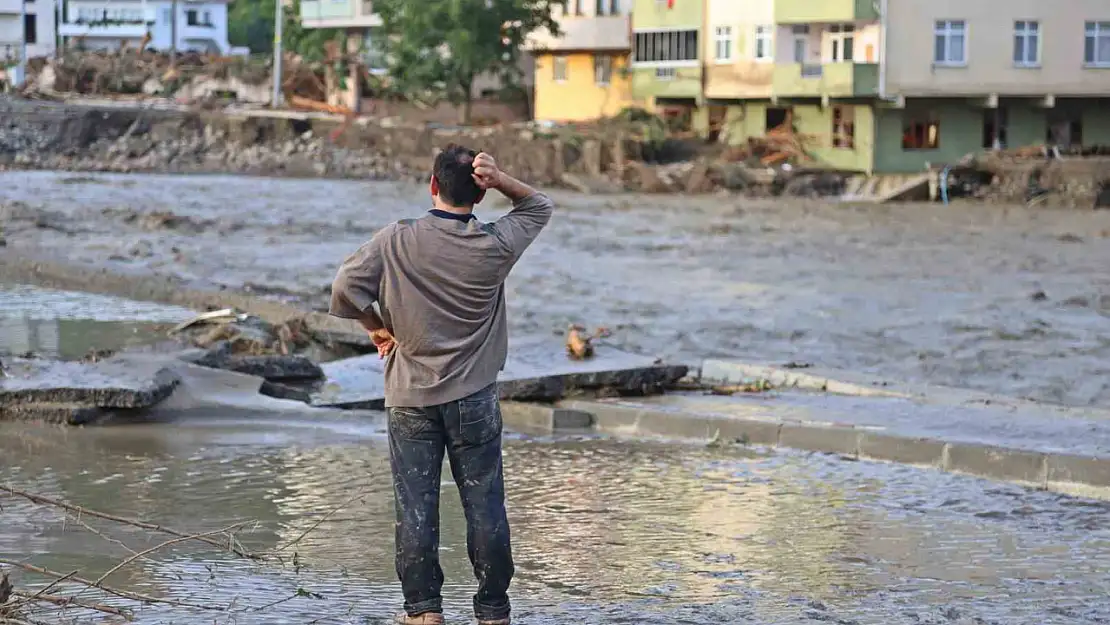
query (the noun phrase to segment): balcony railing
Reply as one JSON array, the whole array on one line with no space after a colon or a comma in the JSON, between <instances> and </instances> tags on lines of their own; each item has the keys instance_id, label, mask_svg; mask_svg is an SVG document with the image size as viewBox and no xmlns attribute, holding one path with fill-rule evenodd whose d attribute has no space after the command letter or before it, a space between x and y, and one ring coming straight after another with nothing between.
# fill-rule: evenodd
<instances>
[{"instance_id":1,"label":"balcony railing","mask_svg":"<svg viewBox=\"0 0 1110 625\"><path fill-rule=\"evenodd\" d=\"M839 97L872 96L878 93L878 64L846 62L836 62L819 65L793 63L789 64L776 64L772 81L772 91L775 96L786 97Z\"/></svg>"},{"instance_id":2,"label":"balcony railing","mask_svg":"<svg viewBox=\"0 0 1110 625\"><path fill-rule=\"evenodd\" d=\"M774 17L776 22L782 24L853 22L878 20L878 13L875 0L774 0Z\"/></svg>"},{"instance_id":3,"label":"balcony railing","mask_svg":"<svg viewBox=\"0 0 1110 625\"><path fill-rule=\"evenodd\" d=\"M91 22L70 22L58 24L58 31L59 35L68 37L88 35L110 37L120 36L125 37L143 37L154 25L154 21L141 21Z\"/></svg>"}]
</instances>

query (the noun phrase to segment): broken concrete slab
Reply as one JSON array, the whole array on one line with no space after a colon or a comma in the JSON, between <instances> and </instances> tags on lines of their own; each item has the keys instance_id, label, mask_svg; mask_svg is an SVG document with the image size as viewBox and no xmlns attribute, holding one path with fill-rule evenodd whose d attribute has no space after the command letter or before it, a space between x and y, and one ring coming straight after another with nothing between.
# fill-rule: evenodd
<instances>
[{"instance_id":1,"label":"broken concrete slab","mask_svg":"<svg viewBox=\"0 0 1110 625\"><path fill-rule=\"evenodd\" d=\"M23 404L0 408L0 420L15 421L27 421L47 424L86 425L102 421L111 414L104 408L67 404Z\"/></svg>"},{"instance_id":2,"label":"broken concrete slab","mask_svg":"<svg viewBox=\"0 0 1110 625\"><path fill-rule=\"evenodd\" d=\"M523 339L511 340L508 361L499 378L500 395L503 400L532 401L555 401L577 390L607 389L624 394L650 394L659 392L686 375L688 368L684 366L664 365L654 358L631 354L603 344L597 345L594 357L584 361L575 361L567 359L562 339L549 337L534 337ZM313 395L310 404L318 406L378 409L384 406L384 362L376 353L323 364L326 383Z\"/></svg>"},{"instance_id":3,"label":"broken concrete slab","mask_svg":"<svg viewBox=\"0 0 1110 625\"><path fill-rule=\"evenodd\" d=\"M222 369L264 378L269 381L315 380L324 378L324 373L320 366L307 357L295 355L235 355L215 350L192 362L197 365L218 369Z\"/></svg>"},{"instance_id":4,"label":"broken concrete slab","mask_svg":"<svg viewBox=\"0 0 1110 625\"><path fill-rule=\"evenodd\" d=\"M39 404L54 405L71 405L102 408L142 408L154 405L170 396L178 383L177 376L164 367L151 367L118 359L109 359L95 363L67 362L47 360L15 359L5 361L5 376L0 379L0 417L5 417L10 408Z\"/></svg>"}]
</instances>

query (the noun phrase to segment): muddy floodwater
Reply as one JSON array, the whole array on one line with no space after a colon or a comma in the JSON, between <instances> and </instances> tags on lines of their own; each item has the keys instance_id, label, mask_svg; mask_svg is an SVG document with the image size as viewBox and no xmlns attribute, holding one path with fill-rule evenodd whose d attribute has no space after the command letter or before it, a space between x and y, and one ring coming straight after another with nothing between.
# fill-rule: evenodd
<instances>
[{"instance_id":1,"label":"muddy floodwater","mask_svg":"<svg viewBox=\"0 0 1110 625\"><path fill-rule=\"evenodd\" d=\"M1110 510L1106 504L1067 498L943 473L815 456L591 439L536 440L513 436L505 451L517 570L513 591L518 621L527 624L634 623L885 623L1094 624L1110 620ZM106 583L151 595L232 609L221 616L178 607L151 607L138 611L138 623L380 623L401 602L394 576L392 495L382 423L373 419L260 423L217 418L167 426L126 426L67 431L0 426L1 482L128 516L202 533L248 519L258 521L237 535L246 548L264 552L289 544L285 564L254 564L203 546L160 551L114 574ZM1 497L0 556L94 579L130 553L55 509ZM472 588L461 508L445 468L442 549L449 615L465 623ZM85 516L81 521L137 552L164 539Z\"/></svg>"},{"instance_id":2,"label":"muddy floodwater","mask_svg":"<svg viewBox=\"0 0 1110 625\"><path fill-rule=\"evenodd\" d=\"M750 623L754 625L802 625L819 622L847 625L1088 625L1110 622L1110 505L922 469L779 451L589 437L535 438L509 433L504 456L517 571L512 590L517 621L526 625ZM134 613L138 624L383 624L401 603L392 563L394 516L384 424L380 415L322 413L311 418L240 419L223 413L169 423L64 429L0 423L0 483L117 515L201 534L247 521L235 536L246 550L270 555L266 561L245 560L204 544L179 544L136 557L167 538L148 531L0 494L0 558L95 580L130 557L135 559L103 580L109 586L183 604L142 606ZM842 354L835 345L859 345L824 321L796 337L754 339L726 323L776 323L767 290L785 288L764 276L677 270L693 263L675 250L637 251L601 227L644 229L629 240L684 240L674 244L718 268L728 264L700 248L725 235L681 233L693 223L746 223L754 218L733 208L578 206L573 198L513 282L516 330L553 331L570 318L602 323L624 317L620 336L631 346L684 358L727 352L711 339L752 346L743 356L827 358L830 363L860 362L863 352ZM302 224L269 219L244 185L239 206L224 197L222 208L187 206L184 190L254 183L256 197L284 184L308 191L311 183L212 179L156 179L166 189L136 191L146 178L69 183L58 177L15 178L23 192L38 184L39 226L16 220L5 223L9 244L127 271L174 272L202 285L245 283L314 295L330 276L332 262L372 229L348 231L273 195L265 203L298 214ZM7 284L0 288L0 352L30 350L67 357L151 341L189 310ZM466 558L465 525L449 472L445 467L441 541L449 618L467 623L473 577ZM1010 309L1071 328L1074 343L1044 338L1078 352L1102 341L1103 312L1014 296ZM104 217L99 211L119 193L144 211L201 212L231 225L187 231L190 221L178 221L173 229ZM978 368L977 384L997 389L1032 379L1037 341L995 338L1032 349L1025 356L1028 380ZM792 301L829 301L851 297L795 278ZM63 582L49 592L130 609L136 605ZM104 623L104 615L72 608L38 618L42 623ZM339 185L349 193L381 190L379 202L403 205L400 186ZM1060 364L1087 374L1107 365L1094 352ZM18 590L44 589L49 580L16 570L12 575ZM818 319L815 310L783 310L787 320ZM641 291L605 284L605 277L628 277ZM958 301L972 307L968 296L936 299L934 311ZM1102 275L1090 267L1084 288L1094 293ZM940 324L918 327L920 340L943 333ZM1104 253L1104 240L1082 238L1092 254ZM885 291L853 279L855 286L877 297ZM785 279L790 259L783 258L776 274ZM734 258L756 257L740 245ZM872 306L858 313L884 319ZM719 307L699 312L696 301Z\"/></svg>"},{"instance_id":3,"label":"muddy floodwater","mask_svg":"<svg viewBox=\"0 0 1110 625\"><path fill-rule=\"evenodd\" d=\"M1063 211L977 205L852 206L796 200L753 200L725 197L589 196L555 193L559 208L551 226L532 247L509 281L511 321L515 333L561 332L569 321L614 328L614 340L633 351L691 361L712 357L803 362L875 373L894 379L932 382L1081 405L1110 405L1110 211ZM177 276L198 287L245 288L320 305L338 262L380 227L401 217L417 215L429 204L424 187L410 183L263 179L243 177L87 176L48 173L0 174L0 198L8 203L5 227L9 248L123 272L150 272ZM478 212L489 219L504 211L505 204L494 204Z\"/></svg>"}]
</instances>

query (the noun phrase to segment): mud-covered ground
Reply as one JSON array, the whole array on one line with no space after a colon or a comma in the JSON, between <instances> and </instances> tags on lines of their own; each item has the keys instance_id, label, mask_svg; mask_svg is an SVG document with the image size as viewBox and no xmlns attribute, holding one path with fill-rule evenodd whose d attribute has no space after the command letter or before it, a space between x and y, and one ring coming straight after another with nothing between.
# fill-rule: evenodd
<instances>
[{"instance_id":1,"label":"mud-covered ground","mask_svg":"<svg viewBox=\"0 0 1110 625\"><path fill-rule=\"evenodd\" d=\"M803 362L877 373L889 378L934 382L1081 405L1110 405L1110 211L1059 211L972 205L854 206L796 200L751 200L726 197L589 196L555 193L560 208L552 224L528 253L508 283L512 325L516 333L561 332L569 321L614 328L614 341L631 350L692 362L707 357ZM0 174L0 212L9 251L124 272L176 276L194 287L246 289L321 305L337 263L378 228L400 217L419 214L428 204L425 188L404 183L264 179L241 177L94 176L45 173ZM500 203L478 212L493 219L506 208Z\"/></svg>"}]
</instances>

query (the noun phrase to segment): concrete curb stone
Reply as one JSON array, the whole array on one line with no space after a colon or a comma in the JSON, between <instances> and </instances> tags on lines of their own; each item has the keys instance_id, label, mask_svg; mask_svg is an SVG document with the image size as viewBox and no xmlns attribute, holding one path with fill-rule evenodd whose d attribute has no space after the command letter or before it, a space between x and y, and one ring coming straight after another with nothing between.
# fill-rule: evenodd
<instances>
[{"instance_id":1,"label":"concrete curb stone","mask_svg":"<svg viewBox=\"0 0 1110 625\"><path fill-rule=\"evenodd\" d=\"M652 436L704 440L718 439L748 444L834 454L858 459L899 463L1015 483L1033 488L1094 498L1110 500L1110 458L1043 452L875 432L863 428L766 419L744 418L661 409L631 402L603 400L565 400L545 410L567 409L591 415L594 431L624 436Z\"/></svg>"}]
</instances>

